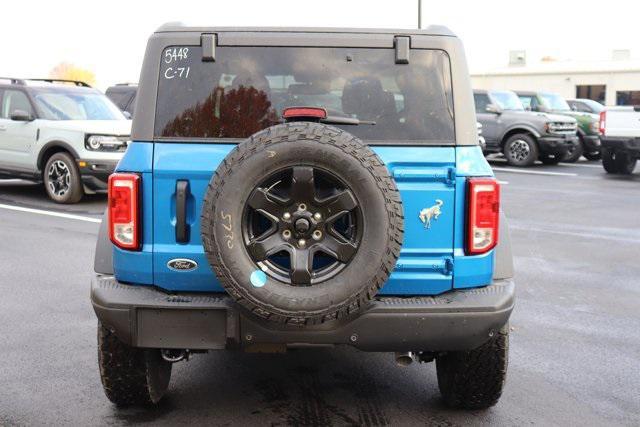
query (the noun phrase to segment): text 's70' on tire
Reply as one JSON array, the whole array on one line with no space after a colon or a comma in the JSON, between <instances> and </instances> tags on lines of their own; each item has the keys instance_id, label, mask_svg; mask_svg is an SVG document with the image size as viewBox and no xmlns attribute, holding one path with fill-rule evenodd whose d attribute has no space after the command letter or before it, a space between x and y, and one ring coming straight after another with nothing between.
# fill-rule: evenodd
<instances>
[{"instance_id":1,"label":"text 's70' on tire","mask_svg":"<svg viewBox=\"0 0 640 427\"><path fill-rule=\"evenodd\" d=\"M403 215L399 192L385 165L372 150L351 134L331 126L314 123L290 123L275 126L259 132L240 144L223 161L212 178L205 196L201 217L201 233L206 254L217 278L235 300L256 315L274 322L301 326L326 322L355 313L372 299L388 278L398 258L403 238Z\"/></svg>"}]
</instances>

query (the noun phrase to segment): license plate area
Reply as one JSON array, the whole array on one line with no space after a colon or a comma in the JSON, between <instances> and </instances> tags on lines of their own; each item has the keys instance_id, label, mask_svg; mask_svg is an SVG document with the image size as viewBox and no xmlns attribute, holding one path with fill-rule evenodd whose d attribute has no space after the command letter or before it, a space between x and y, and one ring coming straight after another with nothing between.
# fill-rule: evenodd
<instances>
[{"instance_id":1,"label":"license plate area","mask_svg":"<svg viewBox=\"0 0 640 427\"><path fill-rule=\"evenodd\" d=\"M227 340L227 311L216 309L159 309L139 308L137 312L137 346L149 348L184 349L225 349Z\"/></svg>"}]
</instances>

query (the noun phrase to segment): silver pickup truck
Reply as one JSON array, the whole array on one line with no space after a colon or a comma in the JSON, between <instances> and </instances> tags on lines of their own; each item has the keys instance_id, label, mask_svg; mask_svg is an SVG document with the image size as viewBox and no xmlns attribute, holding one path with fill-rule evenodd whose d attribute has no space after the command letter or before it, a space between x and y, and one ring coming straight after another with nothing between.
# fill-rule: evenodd
<instances>
[{"instance_id":1,"label":"silver pickup truck","mask_svg":"<svg viewBox=\"0 0 640 427\"><path fill-rule=\"evenodd\" d=\"M620 107L609 107L604 111L600 113L600 130L602 146L602 155L603 167L608 173L617 174L630 174L634 171L638 158L640 158L640 106L622 106Z\"/></svg>"}]
</instances>

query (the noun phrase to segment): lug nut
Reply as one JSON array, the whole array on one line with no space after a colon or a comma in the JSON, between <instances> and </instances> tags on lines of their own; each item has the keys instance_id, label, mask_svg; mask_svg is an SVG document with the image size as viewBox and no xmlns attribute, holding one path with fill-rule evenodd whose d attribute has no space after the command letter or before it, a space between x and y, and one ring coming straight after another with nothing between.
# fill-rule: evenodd
<instances>
[{"instance_id":1,"label":"lug nut","mask_svg":"<svg viewBox=\"0 0 640 427\"><path fill-rule=\"evenodd\" d=\"M313 216L315 220L320 220L322 217L323 216L319 213L315 213Z\"/></svg>"},{"instance_id":2,"label":"lug nut","mask_svg":"<svg viewBox=\"0 0 640 427\"><path fill-rule=\"evenodd\" d=\"M319 230L315 230L312 235L312 236L314 240L320 240L322 237L322 232Z\"/></svg>"},{"instance_id":3,"label":"lug nut","mask_svg":"<svg viewBox=\"0 0 640 427\"><path fill-rule=\"evenodd\" d=\"M285 212L283 215L283 219L285 220L289 220L291 218L291 214L289 212Z\"/></svg>"},{"instance_id":4,"label":"lug nut","mask_svg":"<svg viewBox=\"0 0 640 427\"><path fill-rule=\"evenodd\" d=\"M306 240L304 239L300 239L298 242L298 243L300 247L304 247L306 244Z\"/></svg>"},{"instance_id":5,"label":"lug nut","mask_svg":"<svg viewBox=\"0 0 640 427\"><path fill-rule=\"evenodd\" d=\"M291 236L291 231L289 230L284 230L282 234L282 235L285 239L289 239Z\"/></svg>"},{"instance_id":6,"label":"lug nut","mask_svg":"<svg viewBox=\"0 0 640 427\"><path fill-rule=\"evenodd\" d=\"M302 211L306 210L307 208L306 204L302 203L300 205L299 203L298 209Z\"/></svg>"}]
</instances>

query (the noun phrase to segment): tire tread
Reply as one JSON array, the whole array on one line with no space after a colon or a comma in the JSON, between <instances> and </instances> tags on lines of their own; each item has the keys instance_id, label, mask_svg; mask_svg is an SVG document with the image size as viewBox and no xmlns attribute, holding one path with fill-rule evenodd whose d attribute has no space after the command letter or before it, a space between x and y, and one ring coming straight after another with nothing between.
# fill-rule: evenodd
<instances>
[{"instance_id":1,"label":"tire tread","mask_svg":"<svg viewBox=\"0 0 640 427\"><path fill-rule=\"evenodd\" d=\"M445 403L450 407L465 409L485 409L496 404L501 396L506 379L508 360L508 325L502 328L491 339L476 349L465 351L449 352L436 357L438 384Z\"/></svg>"}]
</instances>

